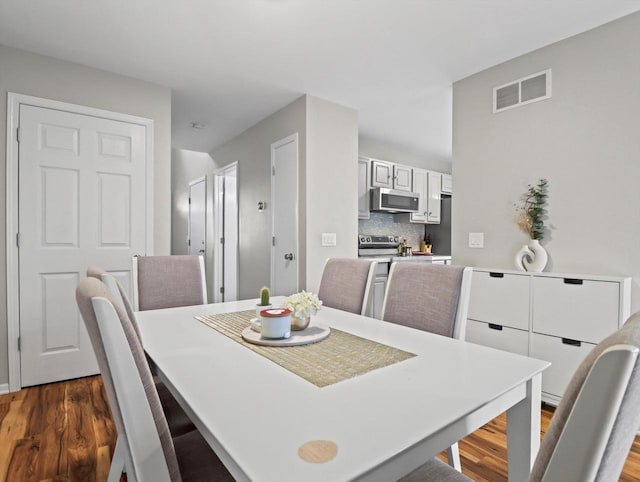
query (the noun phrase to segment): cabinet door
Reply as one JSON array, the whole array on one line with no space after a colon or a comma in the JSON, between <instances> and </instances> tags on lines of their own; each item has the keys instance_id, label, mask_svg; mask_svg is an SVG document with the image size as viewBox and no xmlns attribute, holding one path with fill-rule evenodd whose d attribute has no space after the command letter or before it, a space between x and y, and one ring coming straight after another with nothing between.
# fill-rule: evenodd
<instances>
[{"instance_id":1,"label":"cabinet door","mask_svg":"<svg viewBox=\"0 0 640 482\"><path fill-rule=\"evenodd\" d=\"M376 160L371 160L371 187L377 187L393 189L393 165L387 162Z\"/></svg>"},{"instance_id":2,"label":"cabinet door","mask_svg":"<svg viewBox=\"0 0 640 482\"><path fill-rule=\"evenodd\" d=\"M498 272L490 272L473 270L468 317L475 320L502 325L523 330L529 330L529 306L530 276Z\"/></svg>"},{"instance_id":3,"label":"cabinet door","mask_svg":"<svg viewBox=\"0 0 640 482\"><path fill-rule=\"evenodd\" d=\"M369 186L370 182L369 177L369 159L365 158L358 158L358 219L370 219L370 199Z\"/></svg>"},{"instance_id":4,"label":"cabinet door","mask_svg":"<svg viewBox=\"0 0 640 482\"><path fill-rule=\"evenodd\" d=\"M440 173L429 171L428 174L428 190L427 213L427 222L430 223L436 224L440 223L441 215L441 196L442 174Z\"/></svg>"},{"instance_id":5,"label":"cabinet door","mask_svg":"<svg viewBox=\"0 0 640 482\"><path fill-rule=\"evenodd\" d=\"M555 397L561 398L568 384L580 363L596 345L585 343L576 344L570 340L533 333L531 341L531 352L530 356L534 358L551 362L551 366L546 369L543 373L542 380L542 391Z\"/></svg>"},{"instance_id":6,"label":"cabinet door","mask_svg":"<svg viewBox=\"0 0 640 482\"><path fill-rule=\"evenodd\" d=\"M412 191L420 195L419 202L419 212L410 214L410 222L426 223L427 219L428 188L428 178L427 171L422 169L414 168L413 171Z\"/></svg>"},{"instance_id":7,"label":"cabinet door","mask_svg":"<svg viewBox=\"0 0 640 482\"><path fill-rule=\"evenodd\" d=\"M584 341L592 343L598 343L607 336L618 329L619 321L620 293L620 283L609 281L588 280L576 278L562 278L535 276L532 281L533 297L533 309L532 328L534 332Z\"/></svg>"},{"instance_id":8,"label":"cabinet door","mask_svg":"<svg viewBox=\"0 0 640 482\"><path fill-rule=\"evenodd\" d=\"M386 292L387 276L383 277L376 277L374 281L373 291L374 293L373 313L373 317L377 319L382 319L382 311L385 293Z\"/></svg>"},{"instance_id":9,"label":"cabinet door","mask_svg":"<svg viewBox=\"0 0 640 482\"><path fill-rule=\"evenodd\" d=\"M441 193L452 194L452 175L448 174L443 174L442 177L442 186L441 190L443 192Z\"/></svg>"},{"instance_id":10,"label":"cabinet door","mask_svg":"<svg viewBox=\"0 0 640 482\"><path fill-rule=\"evenodd\" d=\"M466 330L466 341L526 356L528 355L528 348L529 332L511 328L500 325L481 322L473 320L468 320Z\"/></svg>"},{"instance_id":11,"label":"cabinet door","mask_svg":"<svg viewBox=\"0 0 640 482\"><path fill-rule=\"evenodd\" d=\"M412 192L412 168L410 167L399 165L393 165L393 189L401 191Z\"/></svg>"}]
</instances>

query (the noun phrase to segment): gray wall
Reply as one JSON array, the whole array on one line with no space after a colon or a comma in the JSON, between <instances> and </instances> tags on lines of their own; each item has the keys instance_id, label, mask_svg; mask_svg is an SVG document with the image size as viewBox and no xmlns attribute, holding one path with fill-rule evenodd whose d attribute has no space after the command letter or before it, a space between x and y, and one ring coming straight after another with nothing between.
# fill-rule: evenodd
<instances>
[{"instance_id":1,"label":"gray wall","mask_svg":"<svg viewBox=\"0 0 640 482\"><path fill-rule=\"evenodd\" d=\"M156 254L168 254L170 250L170 147L171 125L171 92L168 88L72 63L0 45L0 155L6 156L6 112L8 92L30 95L154 119L154 249ZM8 382L6 290L6 261L4 254L0 256L0 342L0 384ZM0 171L0 252L5 254L6 172L4 166Z\"/></svg>"},{"instance_id":2,"label":"gray wall","mask_svg":"<svg viewBox=\"0 0 640 482\"><path fill-rule=\"evenodd\" d=\"M239 266L240 298L256 298L260 288L270 283L270 261L271 211L257 212L257 201L270 201L270 148L271 144L295 132L299 133L299 289L317 291L324 262L327 257L357 257L357 161L358 145L357 111L311 96L304 96L255 125L211 154L216 164L221 166L238 160L239 209ZM337 247L320 247L322 232L337 234Z\"/></svg>"},{"instance_id":3,"label":"gray wall","mask_svg":"<svg viewBox=\"0 0 640 482\"><path fill-rule=\"evenodd\" d=\"M306 98L302 97L258 123L210 154L215 163L221 167L238 160L239 232L239 299L256 298L261 287L270 284L270 260L271 212L269 207L263 212L257 212L257 201L270 201L270 148L271 144L295 132L299 133L300 194L303 198L304 186L304 167L306 160ZM302 215L300 221L300 247L304 246L306 238L302 229L304 225ZM300 273L300 279L305 280L305 273Z\"/></svg>"},{"instance_id":4,"label":"gray wall","mask_svg":"<svg viewBox=\"0 0 640 482\"><path fill-rule=\"evenodd\" d=\"M317 293L325 261L329 257L357 257L358 209L357 174L358 142L358 114L356 110L307 95L307 146L306 169L306 289ZM337 245L333 247L321 247L321 233L336 233Z\"/></svg>"},{"instance_id":5,"label":"gray wall","mask_svg":"<svg viewBox=\"0 0 640 482\"><path fill-rule=\"evenodd\" d=\"M543 243L551 258L545 271L633 276L632 309L640 309L640 188L640 40L640 12L626 17L491 68L454 84L453 169L455 184L452 243L454 262L483 267L514 268L513 256L529 238L516 227L514 205L529 183L545 176L549 181L548 232ZM547 68L552 68L553 98L495 114L491 110L492 88ZM471 249L467 247L469 232L485 232L485 249Z\"/></svg>"}]
</instances>

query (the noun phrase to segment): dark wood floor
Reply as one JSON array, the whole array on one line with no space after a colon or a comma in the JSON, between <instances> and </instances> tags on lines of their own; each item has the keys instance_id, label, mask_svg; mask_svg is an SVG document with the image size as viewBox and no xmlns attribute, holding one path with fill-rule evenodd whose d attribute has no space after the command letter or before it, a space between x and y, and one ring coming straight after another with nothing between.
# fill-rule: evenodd
<instances>
[{"instance_id":1,"label":"dark wood floor","mask_svg":"<svg viewBox=\"0 0 640 482\"><path fill-rule=\"evenodd\" d=\"M106 481L116 436L115 429L111 420L106 397L99 376L28 388L16 393L0 396L0 482L62 482L66 481L99 482ZM506 417L502 415L464 439L459 444L463 471L476 481L498 482L507 480L506 463ZM624 470L622 481L640 481L640 438L636 438ZM542 410L542 432L544 433L552 415L552 408L544 406Z\"/></svg>"}]
</instances>

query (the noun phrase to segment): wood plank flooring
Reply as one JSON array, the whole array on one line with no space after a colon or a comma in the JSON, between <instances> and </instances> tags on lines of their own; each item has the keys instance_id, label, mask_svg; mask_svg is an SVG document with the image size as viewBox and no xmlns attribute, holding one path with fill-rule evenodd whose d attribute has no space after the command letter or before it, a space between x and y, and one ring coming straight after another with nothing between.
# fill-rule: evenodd
<instances>
[{"instance_id":1,"label":"wood plank flooring","mask_svg":"<svg viewBox=\"0 0 640 482\"><path fill-rule=\"evenodd\" d=\"M19 392L0 396L0 482L106 482L116 437L116 431L111 419L107 401L100 377L91 377L29 388ZM466 438L459 443L463 472L478 482L501 482L507 480L506 459L506 418L503 414ZM621 478L623 482L640 481L640 438L636 438ZM542 406L542 435L545 431L553 413L552 407Z\"/></svg>"}]
</instances>

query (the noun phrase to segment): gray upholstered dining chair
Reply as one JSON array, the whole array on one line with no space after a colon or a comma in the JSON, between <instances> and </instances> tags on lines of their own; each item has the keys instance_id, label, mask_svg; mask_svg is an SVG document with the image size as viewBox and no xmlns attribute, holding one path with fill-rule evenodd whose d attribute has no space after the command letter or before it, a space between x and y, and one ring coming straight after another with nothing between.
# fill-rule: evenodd
<instances>
[{"instance_id":1,"label":"gray upholstered dining chair","mask_svg":"<svg viewBox=\"0 0 640 482\"><path fill-rule=\"evenodd\" d=\"M183 306L203 304L207 304L207 289L203 256L174 255L172 256L135 256L132 261L133 293L133 304L135 311L141 311Z\"/></svg>"},{"instance_id":2,"label":"gray upholstered dining chair","mask_svg":"<svg viewBox=\"0 0 640 482\"><path fill-rule=\"evenodd\" d=\"M328 258L325 263L318 293L318 298L323 301L323 305L341 310L364 315L366 310L375 269L377 262L369 260L346 258Z\"/></svg>"},{"instance_id":3,"label":"gray upholstered dining chair","mask_svg":"<svg viewBox=\"0 0 640 482\"><path fill-rule=\"evenodd\" d=\"M408 262L392 263L389 274L383 307L383 320L457 339L464 341L471 285L472 268L460 266L434 264L422 261ZM457 442L447 450L448 462L458 471L462 470Z\"/></svg>"},{"instance_id":4,"label":"gray upholstered dining chair","mask_svg":"<svg viewBox=\"0 0 640 482\"><path fill-rule=\"evenodd\" d=\"M126 312L104 283L92 277L87 277L80 282L76 291L76 299L92 343L103 378L105 388L119 435L108 481L119 480L121 471L115 459L123 460L129 480L177 481L234 480L197 430L172 439L140 341Z\"/></svg>"},{"instance_id":5,"label":"gray upholstered dining chair","mask_svg":"<svg viewBox=\"0 0 640 482\"><path fill-rule=\"evenodd\" d=\"M154 380L165 416L166 416L170 431L173 436L177 436L196 429L192 422L165 385L158 378L154 376ZM138 325L135 315L128 297L122 286L113 275L96 266L92 266L87 269L87 277L92 277L102 281L110 291L116 302L125 310L137 336L141 343L140 331Z\"/></svg>"},{"instance_id":6,"label":"gray upholstered dining chair","mask_svg":"<svg viewBox=\"0 0 640 482\"><path fill-rule=\"evenodd\" d=\"M542 442L529 477L529 482L570 482L611 481L618 480L640 424L640 358L640 311L631 316L623 326L593 348L575 372L552 418ZM400 480L404 482L431 481L467 481L471 480L438 460L433 459Z\"/></svg>"}]
</instances>

